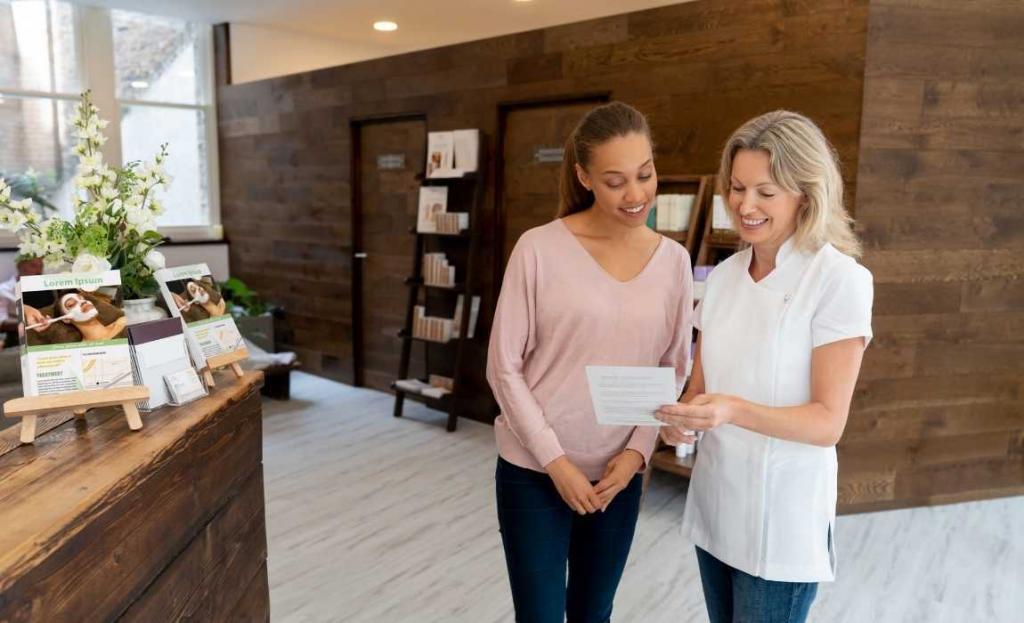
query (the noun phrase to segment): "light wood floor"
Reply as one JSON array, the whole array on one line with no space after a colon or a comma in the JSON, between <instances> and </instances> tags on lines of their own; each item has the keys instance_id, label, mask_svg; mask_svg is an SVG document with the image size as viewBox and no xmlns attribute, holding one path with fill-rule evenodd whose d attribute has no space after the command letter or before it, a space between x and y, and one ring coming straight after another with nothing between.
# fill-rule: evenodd
<instances>
[{"instance_id":1,"label":"light wood floor","mask_svg":"<svg viewBox=\"0 0 1024 623\"><path fill-rule=\"evenodd\" d=\"M456 433L444 432L442 415L411 403L403 420L391 417L392 397L299 373L293 377L291 402L266 401L264 438L272 618L280 622L464 623L512 622L513 616L494 508L493 474L496 455L490 426L462 420ZM1024 622L1024 497L992 501L840 517L837 527L839 581L822 585L811 613L812 622ZM665 474L655 474L643 509L629 563L616 600L613 619L620 622L679 623L706 621L694 550L677 532L686 494L682 481Z\"/></svg>"}]
</instances>

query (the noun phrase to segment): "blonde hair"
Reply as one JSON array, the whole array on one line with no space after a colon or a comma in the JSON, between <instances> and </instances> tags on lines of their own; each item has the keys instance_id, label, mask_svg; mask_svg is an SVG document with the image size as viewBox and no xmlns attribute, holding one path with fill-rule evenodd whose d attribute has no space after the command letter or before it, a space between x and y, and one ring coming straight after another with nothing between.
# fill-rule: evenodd
<instances>
[{"instance_id":1,"label":"blonde hair","mask_svg":"<svg viewBox=\"0 0 1024 623\"><path fill-rule=\"evenodd\" d=\"M861 244L853 229L853 220L843 206L843 185L837 153L818 126L806 116L791 111L779 110L764 114L747 122L734 132L724 146L718 178L719 192L727 203L731 182L733 161L737 152L743 149L766 151L770 159L770 173L772 181L789 192L800 193L807 199L797 214L797 229L794 237L796 246L815 251L828 242L844 254L856 258L861 256Z\"/></svg>"}]
</instances>

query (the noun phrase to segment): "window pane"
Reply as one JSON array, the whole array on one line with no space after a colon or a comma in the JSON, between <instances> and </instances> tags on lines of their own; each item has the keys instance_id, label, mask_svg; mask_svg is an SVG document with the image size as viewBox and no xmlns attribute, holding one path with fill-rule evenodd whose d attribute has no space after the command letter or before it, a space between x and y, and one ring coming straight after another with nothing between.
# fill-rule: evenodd
<instances>
[{"instance_id":1,"label":"window pane","mask_svg":"<svg viewBox=\"0 0 1024 623\"><path fill-rule=\"evenodd\" d=\"M164 167L171 178L169 191L159 190L157 196L163 203L166 211L158 220L159 225L209 225L207 178L207 149L204 128L204 113L199 110L134 105L121 107L122 152L124 161L151 161L163 143L168 143L168 155Z\"/></svg>"},{"instance_id":2,"label":"window pane","mask_svg":"<svg viewBox=\"0 0 1024 623\"><path fill-rule=\"evenodd\" d=\"M72 124L74 101L63 101L44 98L28 98L5 95L0 98L0 175L15 187L15 192L21 196L30 196L20 191L29 186L35 186L46 201L55 205L65 216L71 213L72 180L77 164L77 158L71 151L75 143Z\"/></svg>"},{"instance_id":3,"label":"window pane","mask_svg":"<svg viewBox=\"0 0 1024 623\"><path fill-rule=\"evenodd\" d=\"M131 12L111 11L118 98L124 99L196 104L204 103L202 81L205 59L203 37L209 26Z\"/></svg>"},{"instance_id":4,"label":"window pane","mask_svg":"<svg viewBox=\"0 0 1024 623\"><path fill-rule=\"evenodd\" d=\"M61 2L34 0L0 0L0 88L50 92L77 93L81 85L78 49L73 5Z\"/></svg>"}]
</instances>

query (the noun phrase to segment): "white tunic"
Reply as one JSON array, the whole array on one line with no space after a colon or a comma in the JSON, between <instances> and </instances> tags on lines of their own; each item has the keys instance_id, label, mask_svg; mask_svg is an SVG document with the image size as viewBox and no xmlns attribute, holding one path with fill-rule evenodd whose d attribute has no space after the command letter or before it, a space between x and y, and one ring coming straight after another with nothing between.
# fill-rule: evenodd
<instances>
[{"instance_id":1,"label":"white tunic","mask_svg":"<svg viewBox=\"0 0 1024 623\"><path fill-rule=\"evenodd\" d=\"M695 314L695 325L702 332L701 353L705 392L733 395L769 407L797 406L811 402L811 357L814 347L857 336L871 339L872 273L828 244L815 253L797 250L791 237L778 252L775 270L756 284L748 273L753 251L749 248L734 255L715 268L707 280L706 292ZM769 580L800 582L832 581L835 577L834 525L837 490L837 461L835 447L824 447L772 438L728 423L702 434L685 507L682 531L693 543L732 567Z\"/></svg>"}]
</instances>

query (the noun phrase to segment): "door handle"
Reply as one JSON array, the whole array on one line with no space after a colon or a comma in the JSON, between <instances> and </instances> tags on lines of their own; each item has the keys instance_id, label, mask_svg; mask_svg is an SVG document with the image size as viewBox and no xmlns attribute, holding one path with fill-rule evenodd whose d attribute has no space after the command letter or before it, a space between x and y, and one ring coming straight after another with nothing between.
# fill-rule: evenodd
<instances>
[{"instance_id":1,"label":"door handle","mask_svg":"<svg viewBox=\"0 0 1024 623\"><path fill-rule=\"evenodd\" d=\"M366 259L367 257L367 253L363 252L358 252L354 253L354 258L357 259Z\"/></svg>"}]
</instances>

